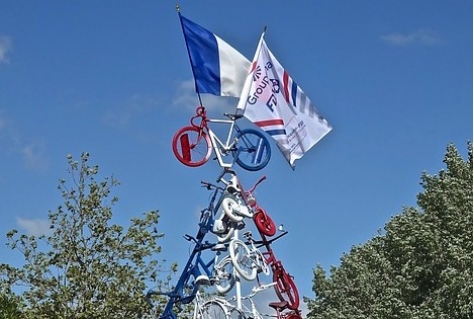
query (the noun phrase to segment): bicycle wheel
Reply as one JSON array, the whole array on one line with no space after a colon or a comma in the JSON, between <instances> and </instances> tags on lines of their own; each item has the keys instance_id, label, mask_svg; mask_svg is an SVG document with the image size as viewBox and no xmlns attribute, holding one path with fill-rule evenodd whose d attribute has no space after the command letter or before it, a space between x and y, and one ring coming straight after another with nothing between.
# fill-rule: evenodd
<instances>
[{"instance_id":1,"label":"bicycle wheel","mask_svg":"<svg viewBox=\"0 0 474 319\"><path fill-rule=\"evenodd\" d=\"M217 279L216 286L216 290L221 294L225 294L231 290L235 284L235 280L233 274L232 275L233 270L233 266L231 258L227 256L218 263L215 267L215 276Z\"/></svg>"},{"instance_id":2,"label":"bicycle wheel","mask_svg":"<svg viewBox=\"0 0 474 319\"><path fill-rule=\"evenodd\" d=\"M275 291L280 301L288 301L288 308L293 310L297 310L299 306L299 294L295 284L292 278L282 267L279 267L274 270L273 275L273 281L276 282Z\"/></svg>"},{"instance_id":3,"label":"bicycle wheel","mask_svg":"<svg viewBox=\"0 0 474 319\"><path fill-rule=\"evenodd\" d=\"M242 222L236 222L228 220L223 222L226 224L226 231L222 233L217 234L217 238L219 243L224 243L230 241L232 237L233 238L236 227L237 229L238 223L239 223L243 225L245 224Z\"/></svg>"},{"instance_id":4,"label":"bicycle wheel","mask_svg":"<svg viewBox=\"0 0 474 319\"><path fill-rule=\"evenodd\" d=\"M276 226L272 219L270 217L263 209L259 208L258 208L256 213L254 214L253 218L257 228L258 229L260 233L264 234L266 236L271 236L275 235L276 231Z\"/></svg>"},{"instance_id":5,"label":"bicycle wheel","mask_svg":"<svg viewBox=\"0 0 474 319\"><path fill-rule=\"evenodd\" d=\"M269 141L262 132L252 129L245 129L240 131L237 137L238 139L237 150L233 154L236 159L237 164L243 168L250 171L255 171L263 169L268 163L271 156L271 147Z\"/></svg>"},{"instance_id":6,"label":"bicycle wheel","mask_svg":"<svg viewBox=\"0 0 474 319\"><path fill-rule=\"evenodd\" d=\"M256 258L255 259L257 260L258 268L257 272L261 272L265 275L269 275L270 273L270 267L269 267L265 258L263 254L260 250L256 250L254 253L256 254Z\"/></svg>"},{"instance_id":7,"label":"bicycle wheel","mask_svg":"<svg viewBox=\"0 0 474 319\"><path fill-rule=\"evenodd\" d=\"M225 213L232 221L237 222L241 221L244 217L238 214L238 213L240 209L241 209L239 204L233 198L229 197L225 197L222 202L222 206Z\"/></svg>"},{"instance_id":8,"label":"bicycle wheel","mask_svg":"<svg viewBox=\"0 0 474 319\"><path fill-rule=\"evenodd\" d=\"M228 312L226 308L219 302L212 300L206 302L202 305L201 309L198 310L197 318L200 319L227 319L228 317Z\"/></svg>"},{"instance_id":9,"label":"bicycle wheel","mask_svg":"<svg viewBox=\"0 0 474 319\"><path fill-rule=\"evenodd\" d=\"M249 249L245 243L238 239L235 239L230 242L229 249L230 256L233 264L238 273L245 279L249 281L254 280L257 274L257 268L254 261L251 257L251 253Z\"/></svg>"},{"instance_id":10,"label":"bicycle wheel","mask_svg":"<svg viewBox=\"0 0 474 319\"><path fill-rule=\"evenodd\" d=\"M212 150L210 138L207 134L198 128L193 126L186 126L177 131L172 140L172 147L175 157L183 164L192 167L197 167L202 165L208 161L211 155Z\"/></svg>"}]
</instances>

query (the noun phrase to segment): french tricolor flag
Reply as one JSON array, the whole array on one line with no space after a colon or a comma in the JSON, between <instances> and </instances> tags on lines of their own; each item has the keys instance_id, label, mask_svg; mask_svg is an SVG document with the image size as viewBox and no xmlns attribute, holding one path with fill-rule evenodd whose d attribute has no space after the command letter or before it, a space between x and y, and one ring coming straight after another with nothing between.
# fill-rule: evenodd
<instances>
[{"instance_id":1,"label":"french tricolor flag","mask_svg":"<svg viewBox=\"0 0 474 319\"><path fill-rule=\"evenodd\" d=\"M195 88L197 93L207 93L219 96L225 96L240 97L241 92L247 76L250 65L250 61L239 52L220 38L211 32L179 14L187 47L195 81Z\"/></svg>"}]
</instances>

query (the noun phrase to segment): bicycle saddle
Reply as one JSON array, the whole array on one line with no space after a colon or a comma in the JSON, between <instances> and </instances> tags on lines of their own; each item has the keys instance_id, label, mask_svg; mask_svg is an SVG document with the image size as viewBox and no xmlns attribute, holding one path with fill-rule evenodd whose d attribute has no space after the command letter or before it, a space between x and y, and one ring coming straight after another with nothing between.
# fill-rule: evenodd
<instances>
[{"instance_id":1,"label":"bicycle saddle","mask_svg":"<svg viewBox=\"0 0 474 319\"><path fill-rule=\"evenodd\" d=\"M226 188L229 192L230 193L236 193L236 192L240 193L241 191L241 190L238 184L238 179L236 175L233 175L230 180Z\"/></svg>"},{"instance_id":2,"label":"bicycle saddle","mask_svg":"<svg viewBox=\"0 0 474 319\"><path fill-rule=\"evenodd\" d=\"M275 302L269 303L269 306L273 308L278 311L280 311L286 309L288 305L288 302L286 301L282 301L280 302Z\"/></svg>"},{"instance_id":3,"label":"bicycle saddle","mask_svg":"<svg viewBox=\"0 0 474 319\"><path fill-rule=\"evenodd\" d=\"M219 243L217 244L210 250L215 251L220 251L220 252L228 250L227 249L227 247L223 244Z\"/></svg>"},{"instance_id":4,"label":"bicycle saddle","mask_svg":"<svg viewBox=\"0 0 474 319\"><path fill-rule=\"evenodd\" d=\"M231 120L235 120L239 119L243 117L243 114L234 114L224 113L224 116L226 116L230 118Z\"/></svg>"}]
</instances>

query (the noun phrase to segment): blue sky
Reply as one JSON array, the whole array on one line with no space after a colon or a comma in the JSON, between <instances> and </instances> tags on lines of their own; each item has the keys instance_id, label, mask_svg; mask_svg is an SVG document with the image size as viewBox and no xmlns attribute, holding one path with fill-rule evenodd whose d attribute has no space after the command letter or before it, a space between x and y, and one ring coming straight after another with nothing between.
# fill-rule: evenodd
<instances>
[{"instance_id":1,"label":"blue sky","mask_svg":"<svg viewBox=\"0 0 474 319\"><path fill-rule=\"evenodd\" d=\"M290 234L274 244L275 253L295 279L301 295L312 297L312 271L317 263L329 270L352 245L364 243L405 206L415 206L422 171L437 173L443 166L442 160L447 144L453 142L464 155L467 141L472 139L473 68L472 1L374 1L274 1L208 2L184 1L180 2L183 15L218 35L252 60L263 27L267 26L266 40L268 47L334 128L299 161L294 172L275 148L269 165L259 173L236 169L244 186L250 186L263 174L268 178L257 190L258 201L278 224L283 224ZM171 152L171 139L176 130L187 124L198 102L193 89L192 75L174 1L16 1L3 1L0 19L0 234L15 227L34 234L44 227L48 212L63 202L57 187L59 179L67 176L66 155L70 153L78 160L83 150L91 153L91 162L100 165L102 176L114 175L122 184L113 193L121 199L115 209L114 221L126 225L130 218L153 209L161 210L159 228L167 236L162 242L163 253L159 257L182 264L186 261L189 246L181 235L196 232L199 209L207 205L209 193L200 187L200 180L213 181L221 171L213 160L200 168L189 168L179 163ZM204 103L211 115L217 116L236 107L237 99L203 95ZM5 249L5 237L0 237L0 262L20 262L19 255Z\"/></svg>"}]
</instances>

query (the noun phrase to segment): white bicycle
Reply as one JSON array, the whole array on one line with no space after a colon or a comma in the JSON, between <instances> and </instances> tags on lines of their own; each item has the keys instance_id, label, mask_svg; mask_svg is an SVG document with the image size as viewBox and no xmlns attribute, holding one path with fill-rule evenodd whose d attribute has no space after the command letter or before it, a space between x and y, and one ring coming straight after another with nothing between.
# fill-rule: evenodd
<instances>
[{"instance_id":1,"label":"white bicycle","mask_svg":"<svg viewBox=\"0 0 474 319\"><path fill-rule=\"evenodd\" d=\"M229 244L229 253L232 263L239 274L245 279L249 281L254 280L260 272L266 275L270 275L270 269L263 254L254 244L253 240L250 240L252 236L250 230L242 235L248 239L248 244L237 238L232 239Z\"/></svg>"}]
</instances>

